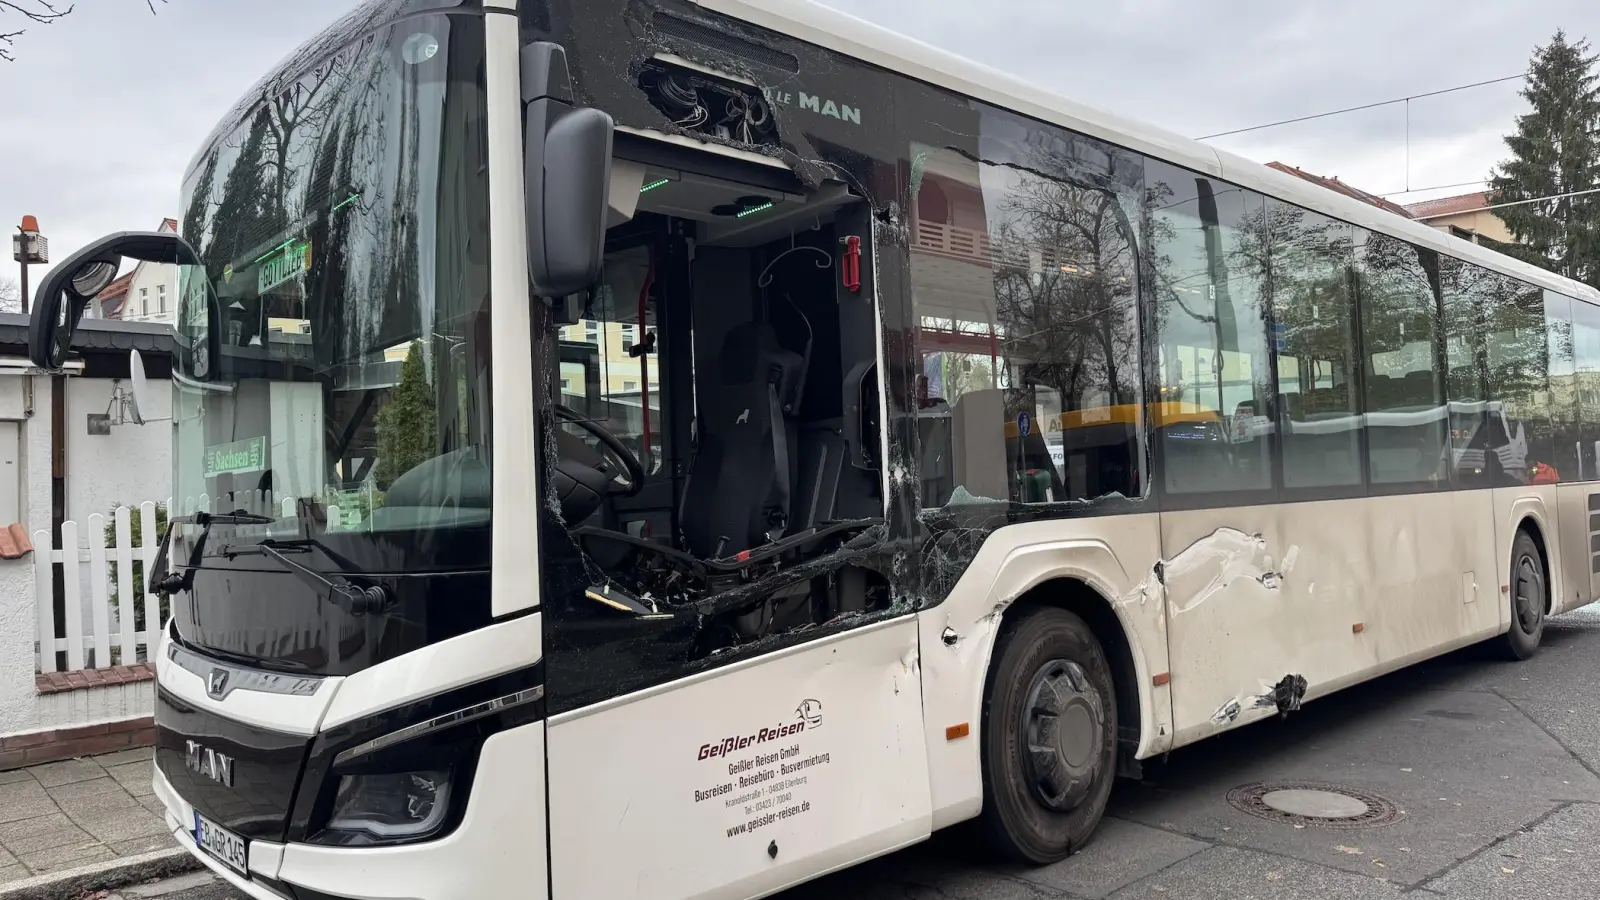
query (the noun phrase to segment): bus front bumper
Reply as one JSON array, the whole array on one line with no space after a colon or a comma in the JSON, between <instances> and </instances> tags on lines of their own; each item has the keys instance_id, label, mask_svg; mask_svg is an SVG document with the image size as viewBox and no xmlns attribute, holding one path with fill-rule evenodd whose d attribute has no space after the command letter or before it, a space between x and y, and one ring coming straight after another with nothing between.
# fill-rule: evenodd
<instances>
[{"instance_id":1,"label":"bus front bumper","mask_svg":"<svg viewBox=\"0 0 1600 900\"><path fill-rule=\"evenodd\" d=\"M545 759L543 722L494 735L484 743L467 814L457 829L441 839L411 845L353 848L253 840L247 845L248 877L197 847L193 831L194 811L156 766L152 789L164 807L166 824L177 843L239 891L257 900L477 900L488 897L545 898L548 893L543 766L527 762Z\"/></svg>"}]
</instances>

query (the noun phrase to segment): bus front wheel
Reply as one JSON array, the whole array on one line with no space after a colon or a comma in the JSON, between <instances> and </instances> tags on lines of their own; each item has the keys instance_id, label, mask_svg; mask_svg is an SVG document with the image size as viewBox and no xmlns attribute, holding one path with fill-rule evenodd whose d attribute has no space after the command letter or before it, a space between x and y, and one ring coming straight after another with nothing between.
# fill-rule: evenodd
<instances>
[{"instance_id":1,"label":"bus front wheel","mask_svg":"<svg viewBox=\"0 0 1600 900\"><path fill-rule=\"evenodd\" d=\"M1104 651L1090 627L1076 614L1048 606L1033 611L1002 635L992 657L995 661L985 698L982 740L984 806L979 825L992 847L1002 856L1025 863L1046 864L1062 860L1085 844L1104 814L1114 778L1118 725L1114 682Z\"/></svg>"},{"instance_id":2,"label":"bus front wheel","mask_svg":"<svg viewBox=\"0 0 1600 900\"><path fill-rule=\"evenodd\" d=\"M1512 548L1509 578L1510 610L1510 628L1502 639L1500 648L1504 655L1514 660L1526 660L1536 653L1541 642L1550 595L1543 555L1538 544L1527 531L1519 529Z\"/></svg>"}]
</instances>

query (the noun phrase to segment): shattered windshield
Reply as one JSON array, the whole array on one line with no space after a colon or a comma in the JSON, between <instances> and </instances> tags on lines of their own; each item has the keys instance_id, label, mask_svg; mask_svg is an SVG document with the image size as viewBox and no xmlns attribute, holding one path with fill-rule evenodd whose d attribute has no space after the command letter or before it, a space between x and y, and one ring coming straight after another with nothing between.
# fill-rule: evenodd
<instances>
[{"instance_id":1,"label":"shattered windshield","mask_svg":"<svg viewBox=\"0 0 1600 900\"><path fill-rule=\"evenodd\" d=\"M239 527L238 534L419 532L487 525L490 520L488 343L487 200L481 18L432 14L404 19L336 49L294 81L280 82L197 159L185 188L183 233L205 264L182 274L175 412L174 483L178 512L251 510L273 523ZM385 559L383 566L413 567L427 560Z\"/></svg>"}]
</instances>

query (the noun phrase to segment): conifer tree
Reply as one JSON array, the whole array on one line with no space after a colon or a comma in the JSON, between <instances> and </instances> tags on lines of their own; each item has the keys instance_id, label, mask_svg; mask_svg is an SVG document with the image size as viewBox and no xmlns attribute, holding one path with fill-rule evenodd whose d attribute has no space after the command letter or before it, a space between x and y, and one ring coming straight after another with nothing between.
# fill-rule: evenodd
<instances>
[{"instance_id":1,"label":"conifer tree","mask_svg":"<svg viewBox=\"0 0 1600 900\"><path fill-rule=\"evenodd\" d=\"M421 341L412 343L401 371L400 381L376 417L378 462L374 476L380 490L386 490L396 478L438 454L435 400L432 387L428 381L423 360Z\"/></svg>"},{"instance_id":2,"label":"conifer tree","mask_svg":"<svg viewBox=\"0 0 1600 900\"><path fill-rule=\"evenodd\" d=\"M1522 93L1533 109L1517 119L1515 132L1505 138L1512 155L1490 175L1490 204L1536 201L1494 210L1521 244L1496 247L1570 278L1600 285L1600 195L1557 196L1600 186L1600 83L1587 40L1572 42L1559 30L1548 45L1537 48L1532 58L1530 74Z\"/></svg>"}]
</instances>

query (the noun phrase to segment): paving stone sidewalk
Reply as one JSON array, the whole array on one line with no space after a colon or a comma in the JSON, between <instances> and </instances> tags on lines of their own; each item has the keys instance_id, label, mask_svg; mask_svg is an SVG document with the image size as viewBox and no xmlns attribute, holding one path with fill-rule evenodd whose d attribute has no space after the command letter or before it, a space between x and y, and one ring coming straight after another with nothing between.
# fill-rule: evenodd
<instances>
[{"instance_id":1,"label":"paving stone sidewalk","mask_svg":"<svg viewBox=\"0 0 1600 900\"><path fill-rule=\"evenodd\" d=\"M142 748L0 772L0 885L37 875L42 875L176 846L162 821L161 807L152 790L152 750Z\"/></svg>"}]
</instances>

